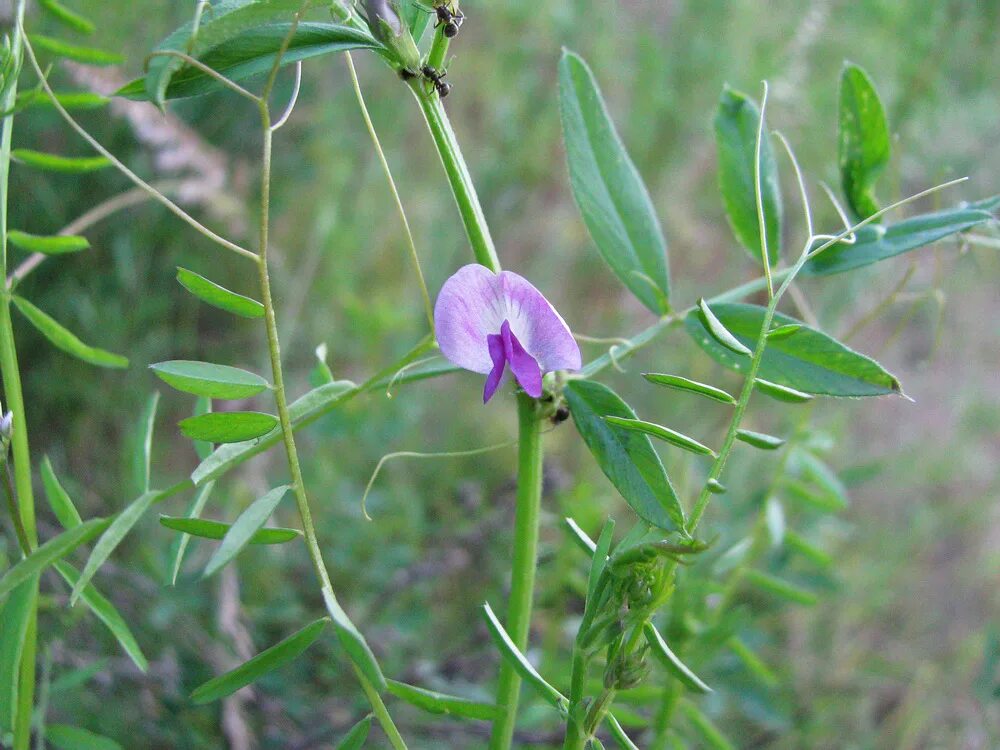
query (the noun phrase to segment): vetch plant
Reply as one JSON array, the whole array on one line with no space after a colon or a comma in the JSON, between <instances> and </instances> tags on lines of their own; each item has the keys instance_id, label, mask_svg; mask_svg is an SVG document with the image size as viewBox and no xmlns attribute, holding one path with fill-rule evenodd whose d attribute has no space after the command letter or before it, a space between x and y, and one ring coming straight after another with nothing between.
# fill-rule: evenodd
<instances>
[{"instance_id":1,"label":"vetch plant","mask_svg":"<svg viewBox=\"0 0 1000 750\"><path fill-rule=\"evenodd\" d=\"M609 738L622 747L673 747L686 740L730 747L696 696L729 692L711 667L721 652L731 653L760 680L771 685L777 678L741 634L753 627L732 605L747 582L781 599L808 605L817 594L761 566L770 547L785 547L821 567L830 555L791 526L844 508L843 486L806 438L809 403L819 396L849 398L903 394L901 383L878 362L779 307L803 276L821 277L860 268L994 222L997 198L888 222L891 212L962 180L945 183L882 207L873 188L889 156L888 126L875 88L863 70L849 63L842 72L838 161L846 210L828 192L845 225L825 234L815 231L805 177L782 136L804 211L802 244L782 254L784 211L778 160L765 120L766 86L761 104L727 87L715 118L720 190L734 237L759 269L760 277L682 308L672 288L665 237L648 191L619 137L594 75L580 56L564 51L559 64L559 104L571 189L591 238L610 269L657 321L585 363L570 327L532 282L503 268L475 188L444 105L449 48L467 21L456 0L374 0L357 5L303 0L227 0L197 3L193 18L152 50L143 76L118 93L163 107L172 99L209 94L234 96L251 107L260 123L260 199L256 247L248 248L211 230L126 166L78 124L49 82L40 54L101 60L98 54L25 35L24 0L5 46L1 205L6 206L18 67L24 61L37 78L37 92L98 155L82 162L24 152L19 161L61 171L113 166L187 225L255 271L256 295L237 294L193 269L178 268L178 282L201 303L259 323L271 369L266 375L215 362L172 359L149 365L160 382L198 400L177 429L192 441L201 463L167 489L153 489L150 469L158 394L152 397L143 421L144 491L111 517L83 521L46 460L37 464L53 513L65 530L39 545L35 525L31 459L10 314L13 305L56 346L79 359L107 367L128 366L122 357L86 345L13 289L28 272L11 274L0 310L0 363L11 419L4 418L0 447L14 446L7 506L23 557L0 577L4 627L0 647L0 725L18 750L46 732L44 709L33 728L38 576L52 566L71 585L70 603L86 602L141 668L146 660L123 619L93 586L102 567L145 514L178 494L193 493L187 511L159 519L176 536L165 578L176 582L191 537L219 541L203 576L233 565L251 544L300 544L313 570L326 612L249 660L192 690L192 703L218 701L291 661L332 630L370 707L339 747L362 747L374 719L394 749L408 748L387 703L392 698L433 714L489 723L490 749L514 747L523 686L547 705L566 750L603 746ZM460 370L486 375L482 401L493 399L510 372L517 419L517 487L508 601L482 606L483 621L500 656L492 703L390 679L365 636L336 595L316 529L295 432L362 396ZM294 398L299 385L286 381L270 268L270 186L275 135L293 114L305 60L344 53L363 114L404 224L431 330L405 355L360 383L335 379L321 357L319 385ZM561 671L550 674L528 657L537 570L545 431L568 415L584 443L635 517L603 524L594 540L570 517L565 530L584 554L581 611ZM415 244L350 61L351 50L374 51L415 98L441 161L476 263L450 272L432 312ZM743 378L738 393L676 373L643 373L668 398L700 398L728 414L721 440L696 439L678 429L642 418L598 376L669 332L682 328L711 359ZM742 445L779 456L767 494L751 499L751 530L737 541L703 530L710 502L740 504L752 478L724 475L731 456ZM281 444L285 471L230 524L203 517L214 489L234 468ZM757 393L785 405L806 405L800 433L777 437L745 426ZM8 230L1 220L5 279L7 243L47 256L86 250L86 239L72 235L46 238ZM653 441L692 455L694 483L674 484ZM276 118L270 104L282 67L295 64L294 94ZM286 497L293 499L301 529L266 526ZM275 413L213 408L215 401L269 400ZM79 573L63 558L92 541L90 555ZM73 29L85 22L50 0L44 4ZM787 509L780 496L795 497L809 509L799 514ZM760 293L763 306L740 301Z\"/></svg>"}]
</instances>

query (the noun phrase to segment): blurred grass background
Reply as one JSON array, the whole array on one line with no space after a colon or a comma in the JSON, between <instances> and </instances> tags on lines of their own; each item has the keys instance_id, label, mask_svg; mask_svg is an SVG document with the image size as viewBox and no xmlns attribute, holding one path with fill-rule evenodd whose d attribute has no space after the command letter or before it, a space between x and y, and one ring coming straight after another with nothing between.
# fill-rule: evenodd
<instances>
[{"instance_id":1,"label":"blurred grass background","mask_svg":"<svg viewBox=\"0 0 1000 750\"><path fill-rule=\"evenodd\" d=\"M895 137L894 162L879 191L885 201L962 174L971 182L935 200L943 204L997 193L1000 47L1000 3L989 2L723 2L554 0L468 3L449 78L455 88L447 104L506 266L536 281L576 330L596 337L628 334L652 322L601 263L572 204L562 155L556 98L556 63L563 44L586 56L665 225L678 307L748 279L754 268L732 239L717 193L711 118L724 83L758 95L762 78L772 83L768 122L788 135L809 178L836 184L836 80L845 58L866 66L883 96ZM850 487L853 504L830 530L835 573L818 606L788 610L768 621L767 660L783 677L778 712L714 710L715 719L740 748L990 748L1000 741L997 700L989 697L988 653L998 618L1000 407L997 253L947 244L914 254L909 296L851 342L896 372L916 404L897 399L819 404L812 424ZM368 501L373 524L360 516L360 494L379 456L390 450L455 450L507 440L515 430L502 399L480 409L478 377L458 375L357 401L301 434L308 480L336 589L392 676L474 696L492 681L496 659L478 619L481 601L502 605L512 507L513 453L509 450L465 460L389 464ZM190 689L313 619L322 607L304 554L293 546L252 550L216 580L197 580L212 546L193 542L186 572L175 589L163 584L171 535L148 517L97 580L130 619L153 667L140 675L85 613L46 608L54 682L49 716L148 748L331 748L337 734L363 714L360 696L330 638L224 706L193 707ZM35 455L49 454L85 516L112 512L135 495L134 433L142 405L158 383L144 366L167 359L204 359L267 371L262 328L200 305L174 282L175 266L186 266L248 295L255 289L253 267L229 256L148 203L88 230L94 250L44 264L20 290L87 341L130 356L134 366L124 373L86 369L22 326L18 336ZM273 197L276 293L291 392L305 392L316 344L327 342L334 375L360 380L400 355L425 333L420 303L399 224L359 114L341 57L307 63L302 97L290 122L277 136ZM192 209L207 222L252 243L259 140L254 112L229 96L179 102L166 120L146 104L81 114L88 128L143 175L186 182ZM417 109L400 83L372 56L355 54L364 90L408 211L432 294L456 267L472 260L439 164ZM558 665L569 638L562 623L580 602L565 577L579 562L557 524L568 513L593 533L609 510L627 526L629 515L568 425L550 432L542 563L533 641L544 664ZM640 414L716 441L724 415L644 385L638 373L654 368L734 384L674 330L609 379ZM121 70L60 70L59 87L97 87L138 75L147 50L188 16L190 4L82 0L74 5L100 23L96 43L127 55ZM42 175L14 168L11 226L50 233L129 184L111 170L84 177ZM893 288L911 261L902 259L854 274L802 282L810 306L830 333L843 334ZM164 390L154 472L159 485L173 484L197 461L172 424L191 413L190 399ZM276 450L231 476L216 490L209 515L229 519L264 488L283 481L283 460ZM421 715L400 705L394 711L413 747L480 747L481 729ZM14 145L82 155L87 148L49 111L19 117ZM773 459L745 451L730 465L727 485L748 495L763 484ZM750 426L781 431L795 424L794 408L755 401ZM547 715L527 712L524 746L553 747ZM798 202L786 168L786 249L801 243ZM689 497L699 470L665 451L669 471ZM733 522L720 499L706 517L708 536ZM812 189L822 227L836 227L836 216Z\"/></svg>"}]
</instances>

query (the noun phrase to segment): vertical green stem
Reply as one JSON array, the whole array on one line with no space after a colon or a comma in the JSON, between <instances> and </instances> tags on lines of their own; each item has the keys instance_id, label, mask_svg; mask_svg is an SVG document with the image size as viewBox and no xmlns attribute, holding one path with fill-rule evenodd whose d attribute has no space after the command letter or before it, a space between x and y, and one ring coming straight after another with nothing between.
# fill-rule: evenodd
<instances>
[{"instance_id":1,"label":"vertical green stem","mask_svg":"<svg viewBox=\"0 0 1000 750\"><path fill-rule=\"evenodd\" d=\"M443 165L477 262L496 272L500 271L500 265L489 229L470 174L439 96L434 92L426 92L419 78L411 81L411 88L420 105Z\"/></svg>"},{"instance_id":2,"label":"vertical green stem","mask_svg":"<svg viewBox=\"0 0 1000 750\"><path fill-rule=\"evenodd\" d=\"M536 566L542 486L543 447L541 437L541 422L536 401L522 393L517 395L519 432L518 477L515 518L511 589L505 627L516 647L523 652L527 646L532 606ZM511 747L516 720L521 679L506 659L501 665L495 702L502 712L494 723L489 745L490 750L506 750Z\"/></svg>"},{"instance_id":3,"label":"vertical green stem","mask_svg":"<svg viewBox=\"0 0 1000 750\"><path fill-rule=\"evenodd\" d=\"M10 310L11 298L5 288L0 303L0 375L3 381L5 402L2 408L13 413L13 434L12 438L14 481L17 492L17 506L21 524L31 548L37 545L37 536L27 424ZM37 640L37 588L32 600L28 626L22 651L17 705L14 729L14 750L29 750L31 723L34 698ZM6 279L7 265L7 225L9 202L9 174L13 119L11 115L4 119L0 139L0 278ZM17 23L11 34L12 41L8 54L22 56L23 45L20 31L25 11L25 0L19 0L16 11ZM0 104L0 110L10 111L16 99L16 82L12 82Z\"/></svg>"},{"instance_id":4,"label":"vertical green stem","mask_svg":"<svg viewBox=\"0 0 1000 750\"><path fill-rule=\"evenodd\" d=\"M284 382L278 333L267 260L269 237L269 221L272 136L270 117L266 102L260 103L263 137L263 143L258 270L273 383L273 388L294 495L302 523L304 537L311 562L320 581L328 609L339 609L327 568L323 559L311 513L294 437ZM355 673L373 707L373 711L395 750L408 750L377 691L363 671L355 666ZM342 620L346 615L341 610L330 613L336 622Z\"/></svg>"}]
</instances>

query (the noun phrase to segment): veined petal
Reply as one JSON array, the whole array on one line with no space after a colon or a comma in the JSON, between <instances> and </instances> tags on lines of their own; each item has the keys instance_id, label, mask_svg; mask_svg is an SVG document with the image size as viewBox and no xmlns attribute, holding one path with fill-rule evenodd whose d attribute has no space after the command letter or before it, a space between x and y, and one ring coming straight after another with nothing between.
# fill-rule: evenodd
<instances>
[{"instance_id":1,"label":"veined petal","mask_svg":"<svg viewBox=\"0 0 1000 750\"><path fill-rule=\"evenodd\" d=\"M543 373L558 370L580 370L582 363L579 347L565 321L537 288L518 274L503 270L498 277L500 296L505 308L504 318L509 321L511 330L526 352L535 359Z\"/></svg>"},{"instance_id":2,"label":"veined petal","mask_svg":"<svg viewBox=\"0 0 1000 750\"><path fill-rule=\"evenodd\" d=\"M486 336L499 334L502 323L506 317L504 301L501 294L496 274L479 264L470 264L461 268L445 282L437 299L434 314L437 340L443 355L453 363L465 369L485 374L491 372L493 366Z\"/></svg>"},{"instance_id":3,"label":"veined petal","mask_svg":"<svg viewBox=\"0 0 1000 750\"><path fill-rule=\"evenodd\" d=\"M535 358L528 354L512 331L509 322L505 319L501 329L501 335L503 340L504 352L513 374L518 383L528 395L534 398L539 398L542 394L542 373L539 365Z\"/></svg>"}]
</instances>

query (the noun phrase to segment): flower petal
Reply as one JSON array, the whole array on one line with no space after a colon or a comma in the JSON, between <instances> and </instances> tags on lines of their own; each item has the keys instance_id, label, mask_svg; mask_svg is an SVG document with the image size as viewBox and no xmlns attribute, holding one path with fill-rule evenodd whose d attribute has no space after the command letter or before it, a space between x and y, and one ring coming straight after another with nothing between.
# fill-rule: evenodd
<instances>
[{"instance_id":1,"label":"flower petal","mask_svg":"<svg viewBox=\"0 0 1000 750\"><path fill-rule=\"evenodd\" d=\"M484 404L490 400L503 380L507 358L504 343L501 335L495 335L491 334L487 336L489 353L493 363L493 368L485 381L483 398Z\"/></svg>"},{"instance_id":2,"label":"flower petal","mask_svg":"<svg viewBox=\"0 0 1000 750\"><path fill-rule=\"evenodd\" d=\"M502 325L501 331L506 359L510 365L510 369L519 384L530 397L539 398L542 394L542 373L538 363L531 355L527 353L511 330L510 323L506 319Z\"/></svg>"},{"instance_id":3,"label":"flower petal","mask_svg":"<svg viewBox=\"0 0 1000 750\"><path fill-rule=\"evenodd\" d=\"M534 358L543 373L558 370L579 370L582 365L580 350L569 328L559 314L538 289L518 274L503 270L498 277L501 295L505 309L503 317L509 320L511 330L526 352Z\"/></svg>"},{"instance_id":4,"label":"flower petal","mask_svg":"<svg viewBox=\"0 0 1000 750\"><path fill-rule=\"evenodd\" d=\"M498 335L506 313L496 274L483 266L476 264L470 264L461 268L445 282L436 301L434 317L437 340L443 355L449 360L462 368L481 373L490 373L494 366L490 356L487 335Z\"/></svg>"}]
</instances>

